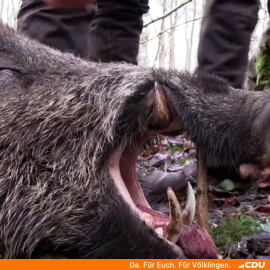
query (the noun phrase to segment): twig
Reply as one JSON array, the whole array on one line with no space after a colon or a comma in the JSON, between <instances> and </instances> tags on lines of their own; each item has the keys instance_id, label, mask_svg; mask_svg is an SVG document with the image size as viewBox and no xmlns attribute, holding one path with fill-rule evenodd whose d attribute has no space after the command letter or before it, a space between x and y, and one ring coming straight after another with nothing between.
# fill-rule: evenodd
<instances>
[{"instance_id":1,"label":"twig","mask_svg":"<svg viewBox=\"0 0 270 270\"><path fill-rule=\"evenodd\" d=\"M233 245L234 244L231 244L227 258L229 259L232 251Z\"/></svg>"},{"instance_id":2,"label":"twig","mask_svg":"<svg viewBox=\"0 0 270 270\"><path fill-rule=\"evenodd\" d=\"M154 39L158 37L164 33L170 30L186 24L199 20L200 20L203 18L201 17L187 21L183 23L178 24L168 28L163 31L159 33L155 36L151 38L140 43L141 44L143 44L149 42Z\"/></svg>"},{"instance_id":3,"label":"twig","mask_svg":"<svg viewBox=\"0 0 270 270\"><path fill-rule=\"evenodd\" d=\"M197 161L198 170L197 187L197 205L198 221L199 225L207 230L208 230L208 208L207 187L207 169L206 160L202 154L202 153L199 147L198 146L197 153L198 156Z\"/></svg>"},{"instance_id":4,"label":"twig","mask_svg":"<svg viewBox=\"0 0 270 270\"><path fill-rule=\"evenodd\" d=\"M165 18L169 16L173 13L177 11L179 9L183 7L189 3L193 1L191 0L189 0L185 2L180 4L180 5L176 7L167 13L166 13L163 15L153 20L152 20L144 25L144 27L146 27L156 22Z\"/></svg>"}]
</instances>

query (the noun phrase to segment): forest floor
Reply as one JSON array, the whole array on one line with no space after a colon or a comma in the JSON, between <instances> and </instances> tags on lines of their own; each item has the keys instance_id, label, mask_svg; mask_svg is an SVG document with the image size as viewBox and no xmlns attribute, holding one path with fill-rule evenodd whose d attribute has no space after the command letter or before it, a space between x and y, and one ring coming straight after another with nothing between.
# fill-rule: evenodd
<instances>
[{"instance_id":1,"label":"forest floor","mask_svg":"<svg viewBox=\"0 0 270 270\"><path fill-rule=\"evenodd\" d=\"M233 166L220 168L208 167L208 174L209 223L210 227L209 231L218 248L221 255L225 258L270 258L270 157L266 156L251 164L243 164L237 168ZM160 137L156 141L153 139L152 144L145 149L137 163L137 172L146 197L153 208L163 212L168 213L168 202L166 192L168 186L172 187L179 200L182 210L185 206L187 181L191 183L196 194L197 163L196 158L196 147L182 135L176 138Z\"/></svg>"}]
</instances>

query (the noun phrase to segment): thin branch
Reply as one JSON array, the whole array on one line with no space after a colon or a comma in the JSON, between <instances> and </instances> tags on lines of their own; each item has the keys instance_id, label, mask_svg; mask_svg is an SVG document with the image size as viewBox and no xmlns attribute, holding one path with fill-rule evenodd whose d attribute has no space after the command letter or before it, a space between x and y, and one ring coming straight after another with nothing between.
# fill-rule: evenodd
<instances>
[{"instance_id":1,"label":"thin branch","mask_svg":"<svg viewBox=\"0 0 270 270\"><path fill-rule=\"evenodd\" d=\"M141 44L143 44L152 40L158 37L164 33L174 28L176 28L183 25L193 22L198 21L196 20L201 20L202 18L203 17L198 17L200 18L193 19L180 24L178 24L174 26L170 27L159 33L155 36L147 40L140 43Z\"/></svg>"},{"instance_id":2,"label":"thin branch","mask_svg":"<svg viewBox=\"0 0 270 270\"><path fill-rule=\"evenodd\" d=\"M144 27L147 27L152 24L169 16L173 13L177 11L179 9L183 7L189 3L193 1L191 0L189 0L185 2L180 4L180 5L176 7L167 13L166 13L163 15L153 20L152 20L144 25Z\"/></svg>"},{"instance_id":3,"label":"thin branch","mask_svg":"<svg viewBox=\"0 0 270 270\"><path fill-rule=\"evenodd\" d=\"M156 25L153 26L157 35L158 35L158 31L156 27ZM149 14L151 21L153 20L153 19L150 13Z\"/></svg>"}]
</instances>

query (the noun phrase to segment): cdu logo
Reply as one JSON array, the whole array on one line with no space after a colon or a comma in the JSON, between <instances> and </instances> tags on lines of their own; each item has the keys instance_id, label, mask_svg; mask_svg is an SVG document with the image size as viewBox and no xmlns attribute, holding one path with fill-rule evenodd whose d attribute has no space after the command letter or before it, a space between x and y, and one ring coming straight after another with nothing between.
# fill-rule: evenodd
<instances>
[{"instance_id":1,"label":"cdu logo","mask_svg":"<svg viewBox=\"0 0 270 270\"><path fill-rule=\"evenodd\" d=\"M265 266L265 262L248 262L242 265L238 266L238 268L264 268Z\"/></svg>"}]
</instances>

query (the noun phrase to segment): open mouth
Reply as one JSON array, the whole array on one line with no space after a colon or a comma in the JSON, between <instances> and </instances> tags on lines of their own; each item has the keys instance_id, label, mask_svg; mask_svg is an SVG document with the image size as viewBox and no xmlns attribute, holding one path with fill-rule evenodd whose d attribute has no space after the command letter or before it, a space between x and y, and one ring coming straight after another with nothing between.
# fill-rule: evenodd
<instances>
[{"instance_id":1,"label":"open mouth","mask_svg":"<svg viewBox=\"0 0 270 270\"><path fill-rule=\"evenodd\" d=\"M170 212L170 216L152 209L145 197L137 177L136 168L136 163L138 155L142 152L143 145L149 136L139 137L136 142L136 147L123 146L115 151L111 156L109 160L109 172L114 181L115 185L122 196L129 205L133 211L137 213L141 219L145 221L148 226L155 230L158 235L171 242L175 245L179 239L183 225L191 225L195 216L196 202L194 192L190 184L188 182L188 193L186 207L182 213L181 208L177 199L172 189L169 187L167 191Z\"/></svg>"},{"instance_id":2,"label":"open mouth","mask_svg":"<svg viewBox=\"0 0 270 270\"><path fill-rule=\"evenodd\" d=\"M119 192L134 212L138 214L141 219L161 237L170 243L176 244L180 237L182 229L184 225L191 225L194 219L196 208L196 202L194 192L190 184L188 183L187 201L185 209L181 213L181 208L174 192L169 186L167 190L170 216L163 213L153 210L147 201L145 197L137 177L136 166L137 157L142 151L144 143L152 136L156 134L163 134L177 132L178 134L181 128L175 119L174 115L171 110L171 108L168 104L166 96L162 86L156 83L154 89L145 97L144 101L145 111L149 112L147 116L148 129L148 133L140 134L137 138L135 143L136 147L132 147L128 145L123 145L113 152L109 159L109 172Z\"/></svg>"}]
</instances>

